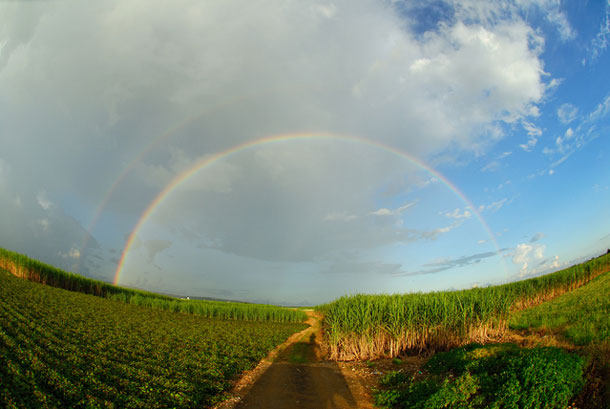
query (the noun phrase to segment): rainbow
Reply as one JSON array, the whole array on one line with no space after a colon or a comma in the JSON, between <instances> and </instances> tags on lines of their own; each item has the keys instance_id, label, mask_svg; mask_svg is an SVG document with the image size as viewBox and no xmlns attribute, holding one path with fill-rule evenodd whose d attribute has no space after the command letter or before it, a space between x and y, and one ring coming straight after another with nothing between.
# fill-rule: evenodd
<instances>
[{"instance_id":1,"label":"rainbow","mask_svg":"<svg viewBox=\"0 0 610 409\"><path fill-rule=\"evenodd\" d=\"M83 254L92 235L93 231L116 189L144 157L168 138L176 134L182 129L207 115L212 114L220 109L228 107L240 101L246 101L261 97L263 95L273 95L281 92L290 93L303 89L315 89L316 87L304 85L295 85L288 87L279 87L266 89L262 92L251 92L217 101L205 109L188 117L174 126L162 133L156 136L140 153L133 158L114 181L103 197L102 201L96 210L91 220L86 229L86 233L83 237L80 248L81 255ZM76 272L80 269L81 258L78 258Z\"/></svg>"},{"instance_id":2,"label":"rainbow","mask_svg":"<svg viewBox=\"0 0 610 409\"><path fill-rule=\"evenodd\" d=\"M264 145L290 141L320 139L340 140L365 144L399 156L408 160L419 168L434 176L452 191L473 213L489 236L491 241L494 245L498 254L500 253L500 248L493 233L477 209L465 195L450 181L443 175L414 156L382 143L360 137L325 133L295 133L270 136L240 144L201 160L176 177L167 185L163 189L147 207L141 215L133 230L129 235L117 266L114 278L114 284L118 286L126 259L139 231L158 206L179 186L198 172L218 161L245 150Z\"/></svg>"}]
</instances>

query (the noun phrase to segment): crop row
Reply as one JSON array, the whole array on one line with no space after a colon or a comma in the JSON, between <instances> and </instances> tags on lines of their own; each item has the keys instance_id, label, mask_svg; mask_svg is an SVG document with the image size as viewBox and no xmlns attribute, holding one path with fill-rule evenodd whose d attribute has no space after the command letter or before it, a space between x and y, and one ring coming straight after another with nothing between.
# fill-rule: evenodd
<instances>
[{"instance_id":1,"label":"crop row","mask_svg":"<svg viewBox=\"0 0 610 409\"><path fill-rule=\"evenodd\" d=\"M135 306L115 301L37 284L17 278L5 271L0 271L0 407L15 408L24 407L57 408L72 407L105 408L177 408L208 407L220 400L236 375L255 366L259 360L291 334L306 327L306 324L243 321L214 319Z\"/></svg>"},{"instance_id":2,"label":"crop row","mask_svg":"<svg viewBox=\"0 0 610 409\"><path fill-rule=\"evenodd\" d=\"M177 312L202 315L206 317L258 321L293 322L303 322L306 318L306 314L302 311L269 305L201 300L186 300L149 292L121 287L75 274L70 273L20 254L0 248L0 269L4 269L21 278L51 286L121 301L130 304Z\"/></svg>"},{"instance_id":3,"label":"crop row","mask_svg":"<svg viewBox=\"0 0 610 409\"><path fill-rule=\"evenodd\" d=\"M109 298L135 305L151 308L191 314L201 315L205 317L253 321L298 322L302 322L306 320L306 313L301 310L280 307L271 305L216 301L200 300L187 300L174 298L169 300L137 295L128 296L123 294L113 294Z\"/></svg>"},{"instance_id":4,"label":"crop row","mask_svg":"<svg viewBox=\"0 0 610 409\"><path fill-rule=\"evenodd\" d=\"M506 331L509 312L537 304L585 284L600 274L610 270L610 253L584 263L550 274L530 279L497 286L458 291L385 295L362 295L345 296L327 304L316 308L325 315L324 322L325 343L331 358L340 360L367 359L383 356L392 357L409 350L441 350L471 342L484 342L491 337L499 337Z\"/></svg>"}]
</instances>

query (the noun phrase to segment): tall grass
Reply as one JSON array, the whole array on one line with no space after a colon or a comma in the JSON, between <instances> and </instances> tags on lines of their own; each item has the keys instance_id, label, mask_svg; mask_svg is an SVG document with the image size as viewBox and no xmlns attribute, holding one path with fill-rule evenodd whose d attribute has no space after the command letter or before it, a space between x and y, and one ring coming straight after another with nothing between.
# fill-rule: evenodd
<instances>
[{"instance_id":1,"label":"tall grass","mask_svg":"<svg viewBox=\"0 0 610 409\"><path fill-rule=\"evenodd\" d=\"M200 300L184 300L155 293L121 287L65 271L15 252L0 248L0 269L4 269L18 277L51 286L111 299L135 305L164 310L193 314L197 314L213 318L259 321L290 322L303 322L308 318L304 311L270 305Z\"/></svg>"},{"instance_id":2,"label":"tall grass","mask_svg":"<svg viewBox=\"0 0 610 409\"><path fill-rule=\"evenodd\" d=\"M128 296L124 294L113 294L109 298L132 304L151 308L191 314L196 314L211 318L231 319L253 321L294 322L304 322L308 317L304 311L270 305L245 303L201 300L188 300L172 298L168 299L163 299L139 295Z\"/></svg>"},{"instance_id":3,"label":"tall grass","mask_svg":"<svg viewBox=\"0 0 610 409\"><path fill-rule=\"evenodd\" d=\"M585 284L600 274L610 270L610 255L605 255L584 263L547 275L498 286L458 291L386 295L367 295L359 294L340 298L333 302L316 307L325 315L324 322L325 345L332 360L367 359L382 357L393 357L410 350L441 350L471 342L482 342L501 337L507 329L508 312L537 304Z\"/></svg>"},{"instance_id":4,"label":"tall grass","mask_svg":"<svg viewBox=\"0 0 610 409\"><path fill-rule=\"evenodd\" d=\"M18 277L43 284L51 286L98 296L103 297L107 297L117 294L122 294L129 297L137 295L154 298L170 300L172 297L136 290L124 288L100 281L84 277L80 275L68 272L18 253L0 248L0 268L8 271Z\"/></svg>"}]
</instances>

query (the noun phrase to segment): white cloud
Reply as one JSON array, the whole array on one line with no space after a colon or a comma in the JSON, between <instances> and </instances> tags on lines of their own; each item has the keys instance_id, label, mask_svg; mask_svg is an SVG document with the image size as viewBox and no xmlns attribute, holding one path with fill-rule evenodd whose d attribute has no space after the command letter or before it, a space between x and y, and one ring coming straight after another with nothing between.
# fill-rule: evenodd
<instances>
[{"instance_id":1,"label":"white cloud","mask_svg":"<svg viewBox=\"0 0 610 409\"><path fill-rule=\"evenodd\" d=\"M38 224L40 228L43 232L45 232L49 231L50 224L50 220L46 218L45 218L37 221Z\"/></svg>"},{"instance_id":2,"label":"white cloud","mask_svg":"<svg viewBox=\"0 0 610 409\"><path fill-rule=\"evenodd\" d=\"M601 120L610 114L610 95L608 95L587 115L583 115L579 122L574 124L565 131L564 134L556 137L554 147L548 146L543 149L544 155L555 155L559 154L563 156L551 164L549 168L554 168L570 157L573 153L587 145L590 141L596 138L600 135L597 122ZM564 113L560 115L561 110L559 110L557 115L566 123L570 123L579 117L575 114L568 114ZM530 175L531 178L548 172L546 171L541 171L536 174ZM569 109L565 112L576 112Z\"/></svg>"},{"instance_id":3,"label":"white cloud","mask_svg":"<svg viewBox=\"0 0 610 409\"><path fill-rule=\"evenodd\" d=\"M488 172L496 171L500 166L500 161L505 158L511 155L513 153L510 151L506 151L497 156L495 160L492 161L487 164L482 168L481 167L481 171L485 172L490 171Z\"/></svg>"},{"instance_id":4,"label":"white cloud","mask_svg":"<svg viewBox=\"0 0 610 409\"><path fill-rule=\"evenodd\" d=\"M406 210L415 205L415 202L409 202L395 209L381 208L377 210L370 213L370 214L380 216L396 216L400 215Z\"/></svg>"},{"instance_id":5,"label":"white cloud","mask_svg":"<svg viewBox=\"0 0 610 409\"><path fill-rule=\"evenodd\" d=\"M394 215L393 211L389 209L385 208L381 208L376 211L370 213L374 215L385 216Z\"/></svg>"},{"instance_id":6,"label":"white cloud","mask_svg":"<svg viewBox=\"0 0 610 409\"><path fill-rule=\"evenodd\" d=\"M560 256L556 255L540 260L540 257L534 258L529 261L529 266L525 272L520 272L520 278L524 278L530 276L534 276L548 273L559 270L560 268L564 268L571 263L561 262L559 261L559 257ZM579 260L582 262L583 260Z\"/></svg>"},{"instance_id":7,"label":"white cloud","mask_svg":"<svg viewBox=\"0 0 610 409\"><path fill-rule=\"evenodd\" d=\"M499 184L496 189L499 190L501 190L506 186L510 185L512 183L511 180L507 180L504 182Z\"/></svg>"},{"instance_id":8,"label":"white cloud","mask_svg":"<svg viewBox=\"0 0 610 409\"><path fill-rule=\"evenodd\" d=\"M530 243L533 243L538 241L545 237L545 234L541 233L542 232L538 232L530 239Z\"/></svg>"},{"instance_id":9,"label":"white cloud","mask_svg":"<svg viewBox=\"0 0 610 409\"><path fill-rule=\"evenodd\" d=\"M610 94L605 97L605 98L602 102L598 104L598 105L594 111L589 114L588 120L591 122L596 121L607 116L610 112Z\"/></svg>"},{"instance_id":10,"label":"white cloud","mask_svg":"<svg viewBox=\"0 0 610 409\"><path fill-rule=\"evenodd\" d=\"M557 115L559 119L562 123L567 124L573 121L577 118L578 114L578 108L570 103L563 103L557 110Z\"/></svg>"},{"instance_id":11,"label":"white cloud","mask_svg":"<svg viewBox=\"0 0 610 409\"><path fill-rule=\"evenodd\" d=\"M324 218L324 220L329 221L343 221L345 222L353 220L357 218L357 216L353 214L351 214L347 212L331 212L333 213L328 213Z\"/></svg>"},{"instance_id":12,"label":"white cloud","mask_svg":"<svg viewBox=\"0 0 610 409\"><path fill-rule=\"evenodd\" d=\"M455 208L452 212L445 212L445 217L456 219L466 219L470 218L472 214L471 213L468 209L465 209L461 212L459 208Z\"/></svg>"},{"instance_id":13,"label":"white cloud","mask_svg":"<svg viewBox=\"0 0 610 409\"><path fill-rule=\"evenodd\" d=\"M436 239L440 234L445 234L449 232L462 225L464 221L464 219L461 219L454 221L451 225L438 228L428 232L420 232L421 236L422 237L427 239L432 240Z\"/></svg>"},{"instance_id":14,"label":"white cloud","mask_svg":"<svg viewBox=\"0 0 610 409\"><path fill-rule=\"evenodd\" d=\"M600 25L599 30L595 37L592 41L592 45L591 58L594 62L607 48L610 43L610 1L606 1L605 8L604 16Z\"/></svg>"},{"instance_id":15,"label":"white cloud","mask_svg":"<svg viewBox=\"0 0 610 409\"><path fill-rule=\"evenodd\" d=\"M576 32L571 26L565 14L561 11L560 6L561 3L559 1L549 0L545 1L548 14L546 15L547 19L550 23L555 24L557 28L560 35L560 38L564 41L573 40L576 36Z\"/></svg>"},{"instance_id":16,"label":"white cloud","mask_svg":"<svg viewBox=\"0 0 610 409\"><path fill-rule=\"evenodd\" d=\"M454 225L447 226L440 228L435 229L434 232L434 233L438 234L439 233L447 233L456 227L457 227L457 224L452 224Z\"/></svg>"},{"instance_id":17,"label":"white cloud","mask_svg":"<svg viewBox=\"0 0 610 409\"><path fill-rule=\"evenodd\" d=\"M569 22L565 12L562 11L561 6L561 2L558 0L516 0L515 2L516 6L520 8L522 12L529 13L533 11L541 13L544 18L557 29L560 39L565 42L574 39L576 36L576 32ZM506 8L511 6L505 5Z\"/></svg>"},{"instance_id":18,"label":"white cloud","mask_svg":"<svg viewBox=\"0 0 610 409\"><path fill-rule=\"evenodd\" d=\"M537 142L537 138L533 137L529 137L527 143L523 144L520 144L519 147L523 149L523 150L530 153L535 146Z\"/></svg>"},{"instance_id":19,"label":"white cloud","mask_svg":"<svg viewBox=\"0 0 610 409\"><path fill-rule=\"evenodd\" d=\"M36 198L39 205L42 209L47 210L51 208L54 204L47 198L46 193L47 192L41 191L40 191L37 196Z\"/></svg>"},{"instance_id":20,"label":"white cloud","mask_svg":"<svg viewBox=\"0 0 610 409\"><path fill-rule=\"evenodd\" d=\"M556 27L562 41L567 41L574 38L576 34L575 30L571 26L565 14L561 9L561 3L557 0L524 0L506 1L488 2L476 0L461 0L452 2L456 8L456 14L462 18L478 19L492 21L499 15L506 14L529 14L533 12L539 13L550 23Z\"/></svg>"},{"instance_id":21,"label":"white cloud","mask_svg":"<svg viewBox=\"0 0 610 409\"><path fill-rule=\"evenodd\" d=\"M520 147L527 152L529 152L536 146L538 139L542 134L542 130L537 127L531 123L526 121L522 121L522 126L527 132L528 136L528 140L526 144L519 144Z\"/></svg>"},{"instance_id":22,"label":"white cloud","mask_svg":"<svg viewBox=\"0 0 610 409\"><path fill-rule=\"evenodd\" d=\"M68 254L69 256L70 257L75 259L80 258L80 251L78 249L72 248L71 248Z\"/></svg>"},{"instance_id":23,"label":"white cloud","mask_svg":"<svg viewBox=\"0 0 610 409\"><path fill-rule=\"evenodd\" d=\"M554 162L549 166L552 168L554 168L558 166L565 161L571 156L572 152L570 152Z\"/></svg>"},{"instance_id":24,"label":"white cloud","mask_svg":"<svg viewBox=\"0 0 610 409\"><path fill-rule=\"evenodd\" d=\"M482 168L481 169L482 172L492 172L497 170L500 166L500 162L496 160L491 162L490 162L487 164Z\"/></svg>"},{"instance_id":25,"label":"white cloud","mask_svg":"<svg viewBox=\"0 0 610 409\"><path fill-rule=\"evenodd\" d=\"M551 93L551 94L556 91L559 86L564 82L564 78L554 78L547 84L546 85L545 90L547 93ZM537 117L539 115L533 115Z\"/></svg>"},{"instance_id":26,"label":"white cloud","mask_svg":"<svg viewBox=\"0 0 610 409\"><path fill-rule=\"evenodd\" d=\"M556 172L555 171L552 167L552 164L550 169L543 169L531 174L526 177L529 179L533 179L541 176L552 175Z\"/></svg>"},{"instance_id":27,"label":"white cloud","mask_svg":"<svg viewBox=\"0 0 610 409\"><path fill-rule=\"evenodd\" d=\"M78 259L81 257L81 254L79 250L73 247L67 253L59 252L59 255L63 258L68 258L77 260Z\"/></svg>"},{"instance_id":28,"label":"white cloud","mask_svg":"<svg viewBox=\"0 0 610 409\"><path fill-rule=\"evenodd\" d=\"M494 212L499 210L506 204L507 204L508 200L507 198L503 198L503 199L496 201L486 205L480 205L479 207L479 211L490 211Z\"/></svg>"},{"instance_id":29,"label":"white cloud","mask_svg":"<svg viewBox=\"0 0 610 409\"><path fill-rule=\"evenodd\" d=\"M517 245L513 253L512 258L513 263L520 266L520 276L524 276L532 273L532 265L537 261L544 259L544 252L546 248L545 245L521 243Z\"/></svg>"},{"instance_id":30,"label":"white cloud","mask_svg":"<svg viewBox=\"0 0 610 409\"><path fill-rule=\"evenodd\" d=\"M556 255L550 259L550 260L543 264L543 267L546 269L557 269L561 267L562 265L563 264L559 262L559 256L557 255Z\"/></svg>"},{"instance_id":31,"label":"white cloud","mask_svg":"<svg viewBox=\"0 0 610 409\"><path fill-rule=\"evenodd\" d=\"M318 12L319 14L328 19L332 18L336 15L338 10L335 4L333 3L329 3L331 4L317 4L312 6L312 9Z\"/></svg>"}]
</instances>

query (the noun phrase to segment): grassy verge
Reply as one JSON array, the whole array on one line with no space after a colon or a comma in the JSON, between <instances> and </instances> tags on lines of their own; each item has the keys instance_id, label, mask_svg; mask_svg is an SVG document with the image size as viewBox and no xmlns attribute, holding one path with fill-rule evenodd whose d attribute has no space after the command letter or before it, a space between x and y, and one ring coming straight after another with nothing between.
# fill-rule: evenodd
<instances>
[{"instance_id":1,"label":"grassy verge","mask_svg":"<svg viewBox=\"0 0 610 409\"><path fill-rule=\"evenodd\" d=\"M23 255L0 248L0 268L8 271L18 277L50 286L116 300L126 303L157 309L184 313L201 315L205 317L254 321L303 322L308 318L305 311L268 305L231 302L225 302L201 300L185 300L149 292L125 288L67 272Z\"/></svg>"},{"instance_id":2,"label":"grassy verge","mask_svg":"<svg viewBox=\"0 0 610 409\"><path fill-rule=\"evenodd\" d=\"M610 270L610 255L605 255L581 264L547 275L504 285L460 291L387 295L361 295L347 296L317 308L325 315L324 322L325 342L331 359L346 360L396 356L408 350L442 350L472 342L485 342L503 335L507 329L507 321L510 312L538 304L579 287L601 274Z\"/></svg>"},{"instance_id":3,"label":"grassy verge","mask_svg":"<svg viewBox=\"0 0 610 409\"><path fill-rule=\"evenodd\" d=\"M610 273L598 277L588 284L560 297L537 306L511 314L509 321L509 327L516 330L536 329L547 330L560 335L577 345L584 345L597 341L602 341L610 339Z\"/></svg>"},{"instance_id":4,"label":"grassy verge","mask_svg":"<svg viewBox=\"0 0 610 409\"><path fill-rule=\"evenodd\" d=\"M584 355L588 356L590 364L587 369L587 385L578 403L578 408L605 408L610 407L610 273L598 277L588 284L569 293L550 301L534 307L511 314L509 321L510 328L522 332L562 338L578 347Z\"/></svg>"},{"instance_id":5,"label":"grassy verge","mask_svg":"<svg viewBox=\"0 0 610 409\"><path fill-rule=\"evenodd\" d=\"M305 328L306 324L244 321L213 319L135 306L85 294L42 285L18 278L0 269L0 408L192 408L209 407L218 402L238 374L253 367L274 348L294 333Z\"/></svg>"}]
</instances>

